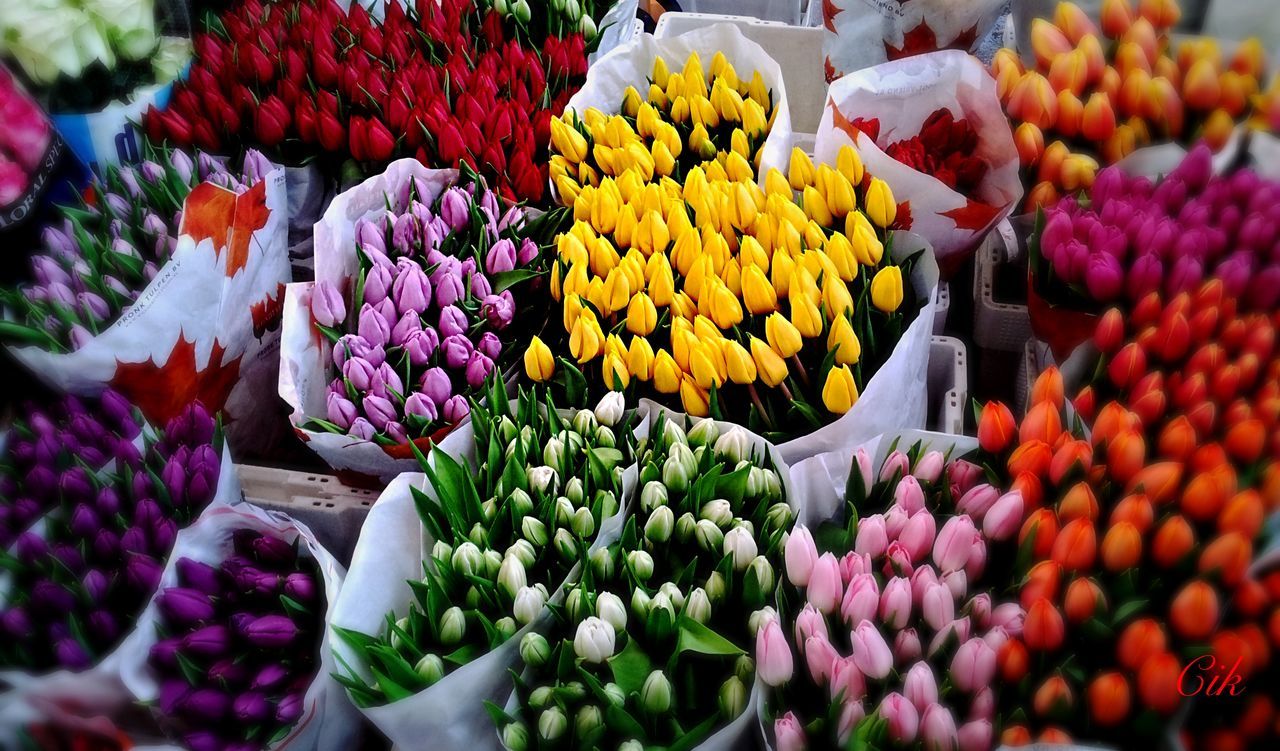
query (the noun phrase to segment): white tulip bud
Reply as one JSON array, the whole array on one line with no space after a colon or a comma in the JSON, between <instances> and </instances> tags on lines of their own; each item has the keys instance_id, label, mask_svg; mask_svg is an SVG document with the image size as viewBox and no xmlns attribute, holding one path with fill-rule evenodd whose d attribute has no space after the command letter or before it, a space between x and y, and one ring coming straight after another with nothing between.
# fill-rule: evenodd
<instances>
[{"instance_id":1,"label":"white tulip bud","mask_svg":"<svg viewBox=\"0 0 1280 751\"><path fill-rule=\"evenodd\" d=\"M537 618L541 612L545 603L545 595L537 588L525 586L516 593L513 609L513 615L520 624L527 625Z\"/></svg>"},{"instance_id":2,"label":"white tulip bud","mask_svg":"<svg viewBox=\"0 0 1280 751\"><path fill-rule=\"evenodd\" d=\"M596 610L598 617L613 626L617 632L622 632L626 629L627 617L626 608L619 597L609 592L604 592L597 596L596 603Z\"/></svg>"},{"instance_id":3,"label":"white tulip bud","mask_svg":"<svg viewBox=\"0 0 1280 751\"><path fill-rule=\"evenodd\" d=\"M497 578L497 582L501 590L510 597L514 598L519 591L527 586L527 576L524 566L519 559L513 556L508 556L502 560Z\"/></svg>"},{"instance_id":4,"label":"white tulip bud","mask_svg":"<svg viewBox=\"0 0 1280 751\"><path fill-rule=\"evenodd\" d=\"M575 654L580 658L590 663L602 663L613 655L615 646L615 630L610 624L597 617L588 617L578 625L573 642Z\"/></svg>"},{"instance_id":5,"label":"white tulip bud","mask_svg":"<svg viewBox=\"0 0 1280 751\"><path fill-rule=\"evenodd\" d=\"M690 594L685 603L683 613L692 620L704 624L709 620L711 613L711 604L707 594L703 588L699 587L694 589Z\"/></svg>"},{"instance_id":6,"label":"white tulip bud","mask_svg":"<svg viewBox=\"0 0 1280 751\"><path fill-rule=\"evenodd\" d=\"M714 447L717 457L729 461L737 462L750 459L752 450L752 442L750 437L743 428L735 426L716 440Z\"/></svg>"},{"instance_id":7,"label":"white tulip bud","mask_svg":"<svg viewBox=\"0 0 1280 751\"><path fill-rule=\"evenodd\" d=\"M757 555L757 545L751 533L745 527L735 527L725 534L723 540L723 553L728 556L732 556L734 569L738 571L743 571Z\"/></svg>"},{"instance_id":8,"label":"white tulip bud","mask_svg":"<svg viewBox=\"0 0 1280 751\"><path fill-rule=\"evenodd\" d=\"M625 407L624 398L621 392L609 391L598 403L594 411L594 416L600 425L612 427L618 424L624 415Z\"/></svg>"},{"instance_id":9,"label":"white tulip bud","mask_svg":"<svg viewBox=\"0 0 1280 751\"><path fill-rule=\"evenodd\" d=\"M733 520L733 511L729 501L722 499L715 499L704 504L699 513L700 518L711 522L718 527L723 528L727 527Z\"/></svg>"}]
</instances>

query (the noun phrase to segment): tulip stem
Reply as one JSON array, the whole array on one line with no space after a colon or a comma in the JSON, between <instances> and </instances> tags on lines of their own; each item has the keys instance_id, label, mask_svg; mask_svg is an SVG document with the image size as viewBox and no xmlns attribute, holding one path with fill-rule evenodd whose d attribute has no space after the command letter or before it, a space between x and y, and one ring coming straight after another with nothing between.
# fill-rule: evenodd
<instances>
[{"instance_id":1,"label":"tulip stem","mask_svg":"<svg viewBox=\"0 0 1280 751\"><path fill-rule=\"evenodd\" d=\"M772 430L773 426L772 421L760 398L758 393L753 384L748 384L748 390L753 403L760 414L762 419L768 428ZM782 387L785 389L785 385Z\"/></svg>"},{"instance_id":2,"label":"tulip stem","mask_svg":"<svg viewBox=\"0 0 1280 751\"><path fill-rule=\"evenodd\" d=\"M784 393L784 397L789 401L795 402L794 397L784 381L779 383L779 387L782 391Z\"/></svg>"},{"instance_id":3,"label":"tulip stem","mask_svg":"<svg viewBox=\"0 0 1280 751\"><path fill-rule=\"evenodd\" d=\"M798 374L803 384L806 389L810 387L810 383L806 369L800 360L797 353L790 358L796 366ZM791 398L788 393L788 398Z\"/></svg>"}]
</instances>

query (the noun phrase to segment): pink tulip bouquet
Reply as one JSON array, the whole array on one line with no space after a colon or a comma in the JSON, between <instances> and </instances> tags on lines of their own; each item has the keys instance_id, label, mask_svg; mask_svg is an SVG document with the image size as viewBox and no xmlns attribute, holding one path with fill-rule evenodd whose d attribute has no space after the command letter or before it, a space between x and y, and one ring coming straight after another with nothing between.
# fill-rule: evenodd
<instances>
[{"instance_id":1,"label":"pink tulip bouquet","mask_svg":"<svg viewBox=\"0 0 1280 751\"><path fill-rule=\"evenodd\" d=\"M981 474L973 464L948 461L944 454L915 446L908 452L892 451L875 475L867 452L857 451L847 490L848 523L828 522L813 530L797 525L784 544L785 579L779 594L779 615L763 620L757 631L755 653L758 674L770 692L762 708L773 747L781 751L815 748L908 748L982 750L992 748L996 722L993 686L999 647L1021 633L1024 614L1018 603L995 604L992 594L975 585L987 566L987 543L1012 538L1021 520L1022 498L1016 493L1003 495L974 481ZM881 508L885 511L859 518L858 509Z\"/></svg>"}]
</instances>

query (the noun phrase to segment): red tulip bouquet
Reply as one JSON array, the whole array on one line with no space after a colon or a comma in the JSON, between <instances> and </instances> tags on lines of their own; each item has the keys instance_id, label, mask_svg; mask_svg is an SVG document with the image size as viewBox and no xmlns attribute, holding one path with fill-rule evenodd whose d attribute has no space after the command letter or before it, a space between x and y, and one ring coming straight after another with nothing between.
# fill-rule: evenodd
<instances>
[{"instance_id":1,"label":"red tulip bouquet","mask_svg":"<svg viewBox=\"0 0 1280 751\"><path fill-rule=\"evenodd\" d=\"M916 443L907 452L892 450L876 471L866 450L857 449L849 475L844 524L828 521L812 531L797 525L785 542L785 582L780 589L779 616L768 619L757 632L755 657L760 677L772 690L761 711L768 720L766 735L780 751L814 748L906 748L980 750L992 748L997 702L993 689L999 651L1008 640L1021 635L1024 612L1016 602L1000 603L981 583L988 565L988 544L1013 539L1021 522L1024 502L1018 490L1003 494L981 480L977 467Z\"/></svg>"},{"instance_id":2,"label":"red tulip bouquet","mask_svg":"<svg viewBox=\"0 0 1280 751\"><path fill-rule=\"evenodd\" d=\"M1153 291L1170 297L1195 290L1206 278L1222 279L1227 297L1237 298L1242 309L1273 310L1280 301L1280 183L1263 179L1248 168L1222 177L1212 175L1212 156L1207 146L1197 146L1170 174L1156 182L1140 177L1128 177L1116 166L1103 171L1085 199L1067 198L1045 212L1042 225L1030 242L1030 310L1034 330L1053 345L1060 358L1088 335L1095 321L1091 316L1112 303L1131 308Z\"/></svg>"},{"instance_id":3,"label":"red tulip bouquet","mask_svg":"<svg viewBox=\"0 0 1280 751\"><path fill-rule=\"evenodd\" d=\"M162 730L193 751L318 749L332 751L351 748L360 733L358 716L331 675L334 667L325 615L340 592L346 572L316 540L309 529L287 517L243 504L211 509L179 537L156 594L121 650L121 676L136 700L152 706Z\"/></svg>"},{"instance_id":4,"label":"red tulip bouquet","mask_svg":"<svg viewBox=\"0 0 1280 751\"><path fill-rule=\"evenodd\" d=\"M387 2L382 17L377 19L356 2L347 11L332 0L294 0L267 3L245 0L194 39L196 58L185 81L176 86L167 109L150 109L143 121L150 139L219 151L253 143L288 165L316 162L325 173L346 183L378 170L396 158L413 157L432 167L457 167L464 163L481 173L500 194L511 199L540 200L547 184L546 149L550 117L559 111L585 76L587 41L559 15L546 15L546 34L531 31L528 0L486 8L469 1L419 2L407 12L401 2Z\"/></svg>"}]
</instances>

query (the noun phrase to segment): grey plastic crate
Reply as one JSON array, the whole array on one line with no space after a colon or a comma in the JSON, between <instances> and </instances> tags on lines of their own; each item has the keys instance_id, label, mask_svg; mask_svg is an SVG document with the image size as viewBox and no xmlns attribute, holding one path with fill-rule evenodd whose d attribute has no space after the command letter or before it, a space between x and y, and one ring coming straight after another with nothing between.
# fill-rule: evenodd
<instances>
[{"instance_id":1,"label":"grey plastic crate","mask_svg":"<svg viewBox=\"0 0 1280 751\"><path fill-rule=\"evenodd\" d=\"M964 434L964 411L968 396L967 351L963 342L956 338L936 335L931 338L931 344L927 384L929 404L928 414L929 418L928 429L944 433Z\"/></svg>"},{"instance_id":2,"label":"grey plastic crate","mask_svg":"<svg viewBox=\"0 0 1280 751\"><path fill-rule=\"evenodd\" d=\"M345 565L349 563L362 523L379 495L377 491L344 486L334 475L287 470L261 466L240 464L236 467L246 500L265 509L281 511L309 526L322 544Z\"/></svg>"},{"instance_id":3,"label":"grey plastic crate","mask_svg":"<svg viewBox=\"0 0 1280 751\"><path fill-rule=\"evenodd\" d=\"M1011 226L1006 221L990 233L977 252L974 276L974 300L973 339L978 347L985 350L1020 353L1032 335L1031 322L1025 301L1018 302L995 299L995 280L998 267L1012 263L1018 263L1018 246Z\"/></svg>"}]
</instances>

